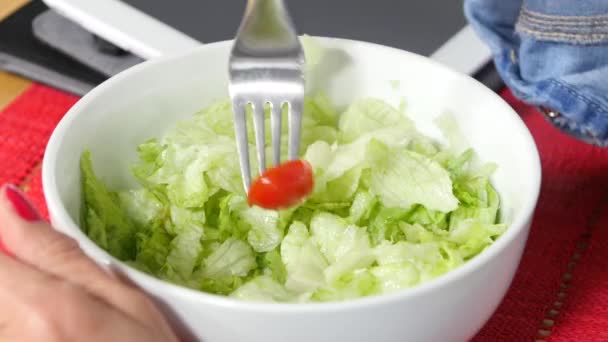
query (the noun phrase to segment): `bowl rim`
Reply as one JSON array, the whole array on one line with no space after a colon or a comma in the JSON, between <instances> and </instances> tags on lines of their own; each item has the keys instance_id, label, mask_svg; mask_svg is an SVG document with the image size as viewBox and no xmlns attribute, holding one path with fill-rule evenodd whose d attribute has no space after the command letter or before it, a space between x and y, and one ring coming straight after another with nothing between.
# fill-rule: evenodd
<instances>
[{"instance_id":1,"label":"bowl rim","mask_svg":"<svg viewBox=\"0 0 608 342\"><path fill-rule=\"evenodd\" d=\"M453 70L427 57L403 50L365 41L328 37L312 36L325 44L344 46L361 46L372 49L381 50L389 54L397 54L402 58L428 64L446 74L466 80L468 84L499 104L515 123L520 137L524 139L532 158L530 167L534 172L529 175L531 179L528 198L501 237L477 256L458 267L436 278L410 288L389 293L341 301L304 303L262 302L241 300L188 288L161 280L136 269L113 257L87 237L69 215L60 197L56 182L55 166L59 149L72 124L81 113L102 94L115 85L157 66L164 65L199 54L204 54L204 51L219 48L233 41L229 40L205 44L195 49L170 56L149 60L126 70L103 82L79 100L63 117L51 135L43 158L42 169L43 188L49 212L55 224L62 227L62 231L76 240L86 254L100 264L103 260L107 260L111 269L116 272L124 273L145 289L154 288L151 294L158 297L158 293L167 293L174 297L186 298L192 302L243 311L277 313L334 312L365 308L406 300L441 289L470 274L489 262L509 246L531 219L540 193L541 167L538 151L532 135L517 113L497 94L469 76Z\"/></svg>"}]
</instances>

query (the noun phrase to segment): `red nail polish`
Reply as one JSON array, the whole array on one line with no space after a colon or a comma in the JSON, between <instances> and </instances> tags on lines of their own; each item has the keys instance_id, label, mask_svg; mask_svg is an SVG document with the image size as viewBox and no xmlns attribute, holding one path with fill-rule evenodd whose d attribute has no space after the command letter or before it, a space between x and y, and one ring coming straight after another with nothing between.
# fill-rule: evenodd
<instances>
[{"instance_id":1,"label":"red nail polish","mask_svg":"<svg viewBox=\"0 0 608 342\"><path fill-rule=\"evenodd\" d=\"M10 184L5 187L4 191L4 195L12 205L15 211L19 216L25 220L30 221L38 221L42 218L37 211L25 196L22 191L13 185Z\"/></svg>"}]
</instances>

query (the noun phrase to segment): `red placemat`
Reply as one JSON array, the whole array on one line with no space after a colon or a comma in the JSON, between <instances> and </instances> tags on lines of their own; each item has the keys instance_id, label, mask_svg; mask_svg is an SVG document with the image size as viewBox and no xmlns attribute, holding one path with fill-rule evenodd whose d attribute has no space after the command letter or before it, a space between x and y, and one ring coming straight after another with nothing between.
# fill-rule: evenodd
<instances>
[{"instance_id":1,"label":"red placemat","mask_svg":"<svg viewBox=\"0 0 608 342\"><path fill-rule=\"evenodd\" d=\"M540 152L543 169L543 182L540 199L524 256L511 288L500 307L482 330L473 340L477 342L514 341L608 341L608 272L605 272L608 258L608 150L589 146L557 131L535 109L517 101L507 89L501 94L522 117L534 136ZM11 182L21 185L40 209L46 214L40 176L40 164L45 146L53 129L67 110L77 101L75 97L41 85L34 85L0 113L0 183Z\"/></svg>"}]
</instances>

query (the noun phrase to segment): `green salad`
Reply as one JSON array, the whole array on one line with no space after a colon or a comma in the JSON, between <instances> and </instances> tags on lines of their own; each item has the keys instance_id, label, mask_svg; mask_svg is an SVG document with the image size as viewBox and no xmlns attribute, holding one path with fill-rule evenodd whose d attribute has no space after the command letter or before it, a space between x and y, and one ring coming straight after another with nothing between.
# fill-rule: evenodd
<instances>
[{"instance_id":1,"label":"green salad","mask_svg":"<svg viewBox=\"0 0 608 342\"><path fill-rule=\"evenodd\" d=\"M375 98L360 99L340 111L322 93L306 98L302 133L301 156L313 166L316 185L311 196L299 206L279 211L250 207L243 189L235 144L230 101L220 101L173 127L160 139L152 139L137 146L139 160L130 170L141 186L130 189L110 189L95 175L89 151L83 154L81 160L84 200L81 223L84 231L94 242L114 256L140 270L167 281L198 290L246 300L286 302L314 302L343 300L380 294L408 288L435 278L461 265L480 253L504 232L506 225L499 223L499 196L488 180L495 166L478 164L472 150L439 143L420 133L403 111ZM255 150L252 130L249 134L252 154ZM450 126L450 120L443 120L442 127Z\"/></svg>"}]
</instances>

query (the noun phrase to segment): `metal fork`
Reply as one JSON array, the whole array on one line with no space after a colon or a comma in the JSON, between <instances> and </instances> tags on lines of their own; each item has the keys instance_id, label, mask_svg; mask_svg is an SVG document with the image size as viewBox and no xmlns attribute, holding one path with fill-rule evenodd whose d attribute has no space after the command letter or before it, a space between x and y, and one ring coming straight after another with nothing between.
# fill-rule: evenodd
<instances>
[{"instance_id":1,"label":"metal fork","mask_svg":"<svg viewBox=\"0 0 608 342\"><path fill-rule=\"evenodd\" d=\"M229 91L232 102L237 146L245 191L248 192L251 182L246 113L247 105L252 106L252 111L259 169L260 174L264 172L266 163L264 108L267 103L270 107L270 111L273 160L275 165L280 164L282 120L282 107L286 104L288 108L288 125L289 129L288 156L290 160L298 158L301 133L301 126L304 95L304 52L286 8L283 0L248 0L245 14L235 40L229 61Z\"/></svg>"}]
</instances>

